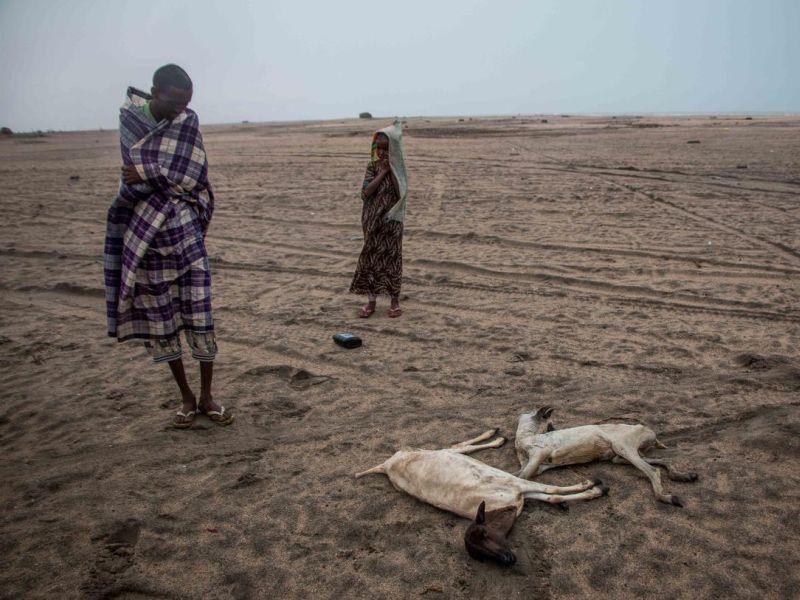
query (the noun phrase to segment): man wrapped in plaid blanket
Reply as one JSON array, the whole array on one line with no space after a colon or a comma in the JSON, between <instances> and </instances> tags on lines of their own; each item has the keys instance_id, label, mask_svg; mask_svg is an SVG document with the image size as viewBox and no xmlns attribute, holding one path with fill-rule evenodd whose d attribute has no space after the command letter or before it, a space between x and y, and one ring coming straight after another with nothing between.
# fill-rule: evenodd
<instances>
[{"instance_id":1,"label":"man wrapped in plaid blanket","mask_svg":"<svg viewBox=\"0 0 800 600\"><path fill-rule=\"evenodd\" d=\"M197 115L187 108L193 93L192 82L184 70L175 65L167 65L154 72L152 96L130 87L120 113L120 135L122 159L122 181L118 195L109 209L104 257L108 334L118 340L141 339L156 362L167 362L183 396L183 405L173 421L176 427L189 427L198 411L219 424L229 424L233 417L211 398L213 363L217 351L211 308L211 278L204 240L213 210L213 193L207 177L208 167ZM181 330L195 358L200 361L201 393L198 403L187 382L182 361Z\"/></svg>"}]
</instances>

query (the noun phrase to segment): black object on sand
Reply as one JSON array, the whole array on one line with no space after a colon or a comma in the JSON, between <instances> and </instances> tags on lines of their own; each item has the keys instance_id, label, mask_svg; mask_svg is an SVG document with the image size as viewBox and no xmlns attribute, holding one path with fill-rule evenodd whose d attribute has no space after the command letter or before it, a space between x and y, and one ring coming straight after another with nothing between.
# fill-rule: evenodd
<instances>
[{"instance_id":1,"label":"black object on sand","mask_svg":"<svg viewBox=\"0 0 800 600\"><path fill-rule=\"evenodd\" d=\"M347 333L338 333L333 336L333 340L339 345L345 348L350 349L357 348L362 346L362 342L361 338L353 334Z\"/></svg>"}]
</instances>

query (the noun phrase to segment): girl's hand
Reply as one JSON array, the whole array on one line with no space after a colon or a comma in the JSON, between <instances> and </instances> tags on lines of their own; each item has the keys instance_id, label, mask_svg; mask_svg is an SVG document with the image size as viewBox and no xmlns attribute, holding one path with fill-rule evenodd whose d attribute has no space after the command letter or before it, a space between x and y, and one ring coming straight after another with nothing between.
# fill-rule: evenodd
<instances>
[{"instance_id":1,"label":"girl's hand","mask_svg":"<svg viewBox=\"0 0 800 600\"><path fill-rule=\"evenodd\" d=\"M386 158L379 161L378 166L378 170L379 168L378 174L384 176L391 173L391 168L389 163L388 158Z\"/></svg>"}]
</instances>

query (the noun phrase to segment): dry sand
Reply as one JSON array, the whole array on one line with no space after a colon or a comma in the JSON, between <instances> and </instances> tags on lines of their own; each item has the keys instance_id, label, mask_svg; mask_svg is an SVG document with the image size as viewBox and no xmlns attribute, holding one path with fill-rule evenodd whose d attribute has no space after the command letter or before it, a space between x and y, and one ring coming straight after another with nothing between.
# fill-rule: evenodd
<instances>
[{"instance_id":1,"label":"dry sand","mask_svg":"<svg viewBox=\"0 0 800 600\"><path fill-rule=\"evenodd\" d=\"M345 293L361 246L358 191L368 154L368 132L387 120L205 127L217 205L209 236L220 352L215 379L216 398L237 412L234 427L218 429L202 419L192 431L168 429L178 398L166 368L150 364L139 343L119 344L105 337L101 257L106 211L118 185L118 143L115 131L0 139L0 347L2 351L0 583L2 597L250 598L289 597L573 598L578 597L797 597L800 569L800 201L800 118L562 118L412 119L406 125L410 196L405 242L404 317L388 320L385 300L370 321L354 318L361 299ZM656 503L645 478L631 467L605 464L548 471L540 480L562 483L597 475L611 485L611 496L561 510L530 501L511 535L520 562L509 570L469 560L461 541L467 522L395 491L385 477L351 478L404 445L438 448L495 426L512 439L520 411L552 404L559 427L617 419L646 422L671 448L658 453L701 475L697 484L666 483L687 502L683 509ZM516 469L512 443L476 456L502 469ZM330 336L342 330L362 334L366 346L350 351L335 347Z\"/></svg>"}]
</instances>

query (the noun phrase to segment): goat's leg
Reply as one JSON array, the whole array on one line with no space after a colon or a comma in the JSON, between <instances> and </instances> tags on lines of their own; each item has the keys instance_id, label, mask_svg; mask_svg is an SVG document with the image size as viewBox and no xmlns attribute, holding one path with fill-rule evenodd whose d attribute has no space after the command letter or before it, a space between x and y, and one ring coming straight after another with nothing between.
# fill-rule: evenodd
<instances>
[{"instance_id":1,"label":"goat's leg","mask_svg":"<svg viewBox=\"0 0 800 600\"><path fill-rule=\"evenodd\" d=\"M455 449L459 447L467 446L476 444L484 441L489 439L493 437L498 434L498 429L496 428L494 429L488 430L483 433L475 438L453 445L450 449Z\"/></svg>"},{"instance_id":2,"label":"goat's leg","mask_svg":"<svg viewBox=\"0 0 800 600\"><path fill-rule=\"evenodd\" d=\"M659 501L681 507L683 506L681 500L675 495L665 493L662 485L660 473L658 470L646 462L639 454L636 448L623 443L612 443L612 447L615 453L622 457L645 474L650 481L655 495Z\"/></svg>"},{"instance_id":3,"label":"goat's leg","mask_svg":"<svg viewBox=\"0 0 800 600\"><path fill-rule=\"evenodd\" d=\"M535 493L550 495L556 495L571 494L585 491L594 487L605 487L600 479L593 479L591 480L586 480L581 483L569 486L557 486L531 481L525 481L525 484L521 487L524 494Z\"/></svg>"},{"instance_id":4,"label":"goat's leg","mask_svg":"<svg viewBox=\"0 0 800 600\"><path fill-rule=\"evenodd\" d=\"M539 467L542 462L547 456L549 452L546 450L541 450L539 451L535 451L529 454L527 462L523 465L517 476L523 479L528 479L539 474Z\"/></svg>"},{"instance_id":5,"label":"goat's leg","mask_svg":"<svg viewBox=\"0 0 800 600\"><path fill-rule=\"evenodd\" d=\"M471 445L465 444L452 447L448 450L461 454L469 454L484 449L497 448L503 445L506 440L502 436L490 442L485 444Z\"/></svg>"},{"instance_id":6,"label":"goat's leg","mask_svg":"<svg viewBox=\"0 0 800 600\"><path fill-rule=\"evenodd\" d=\"M663 467L666 470L668 478L675 481L690 482L696 481L698 477L697 473L693 472L683 472L676 469L662 459L647 458L643 459L650 464Z\"/></svg>"},{"instance_id":7,"label":"goat's leg","mask_svg":"<svg viewBox=\"0 0 800 600\"><path fill-rule=\"evenodd\" d=\"M691 482L698 480L698 475L694 472L683 472L676 469L662 459L651 458L647 457L642 457L642 459L650 465L659 466L665 469L667 474L668 478L674 481ZM619 456L615 456L611 461L618 464L631 464L627 460Z\"/></svg>"},{"instance_id":8,"label":"goat's leg","mask_svg":"<svg viewBox=\"0 0 800 600\"><path fill-rule=\"evenodd\" d=\"M609 489L605 486L594 486L589 489L579 493L569 494L551 494L536 492L524 492L524 499L534 499L553 504L561 505L565 507L565 503L579 501L594 499L606 495Z\"/></svg>"}]
</instances>

